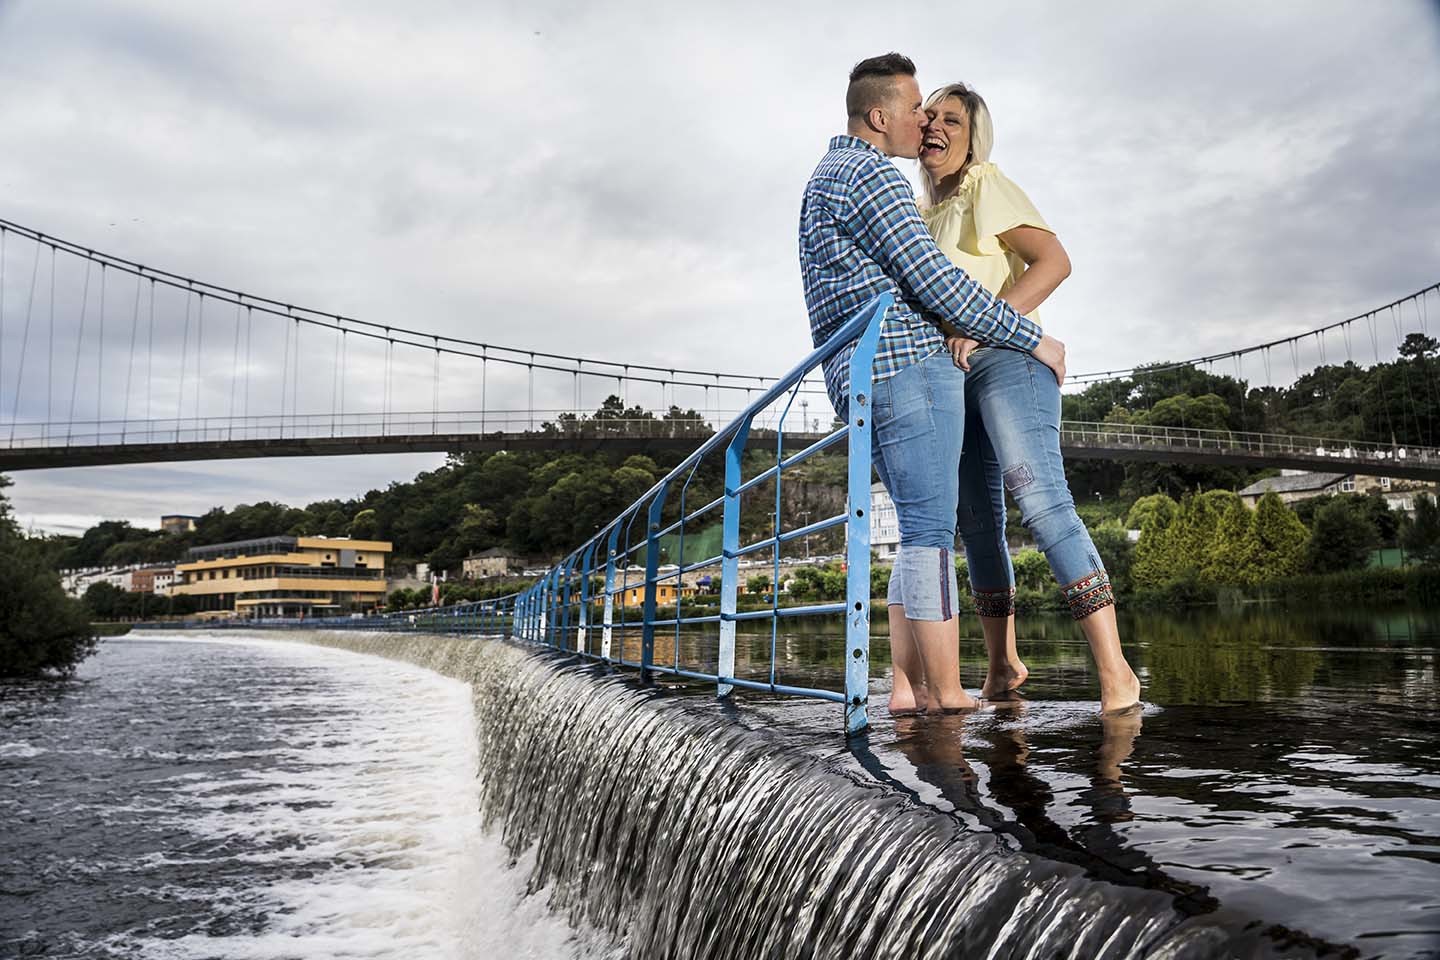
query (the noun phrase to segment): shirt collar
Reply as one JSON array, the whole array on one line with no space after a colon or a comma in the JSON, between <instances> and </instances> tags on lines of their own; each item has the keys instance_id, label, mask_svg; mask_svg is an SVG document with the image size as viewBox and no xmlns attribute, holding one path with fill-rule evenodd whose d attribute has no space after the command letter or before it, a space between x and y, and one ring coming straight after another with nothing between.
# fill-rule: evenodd
<instances>
[{"instance_id":1,"label":"shirt collar","mask_svg":"<svg viewBox=\"0 0 1440 960\"><path fill-rule=\"evenodd\" d=\"M886 155L867 140L847 134L834 136L829 143L829 150L846 149L858 149L871 151L883 157Z\"/></svg>"}]
</instances>

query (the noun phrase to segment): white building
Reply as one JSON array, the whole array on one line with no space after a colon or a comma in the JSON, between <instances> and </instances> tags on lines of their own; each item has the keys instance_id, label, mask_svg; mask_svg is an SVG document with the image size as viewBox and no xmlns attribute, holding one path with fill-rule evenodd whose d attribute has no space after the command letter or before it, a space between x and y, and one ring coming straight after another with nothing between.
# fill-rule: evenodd
<instances>
[{"instance_id":1,"label":"white building","mask_svg":"<svg viewBox=\"0 0 1440 960\"><path fill-rule=\"evenodd\" d=\"M871 549L880 560L893 560L898 552L900 538L897 513L892 499L881 483L875 482L871 488L871 518L870 533Z\"/></svg>"}]
</instances>

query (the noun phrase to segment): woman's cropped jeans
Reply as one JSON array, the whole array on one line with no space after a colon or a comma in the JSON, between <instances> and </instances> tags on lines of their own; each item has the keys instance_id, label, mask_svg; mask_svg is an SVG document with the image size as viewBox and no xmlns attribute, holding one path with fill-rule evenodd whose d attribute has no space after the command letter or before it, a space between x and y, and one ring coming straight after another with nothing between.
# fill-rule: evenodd
<instances>
[{"instance_id":1,"label":"woman's cropped jeans","mask_svg":"<svg viewBox=\"0 0 1440 960\"><path fill-rule=\"evenodd\" d=\"M1005 491L1009 491L1020 509L1022 520L1063 589L1073 617L1079 620L1115 602L1109 579L1087 529L1076 512L1065 475L1060 446L1060 391L1052 371L1028 354L1007 348L983 347L970 355L971 368L965 379L965 442L959 468L958 528L965 550L973 593L980 616L1004 617L1014 613L1014 574L1005 536Z\"/></svg>"},{"instance_id":2,"label":"woman's cropped jeans","mask_svg":"<svg viewBox=\"0 0 1440 960\"><path fill-rule=\"evenodd\" d=\"M889 584L889 604L903 604L907 619L946 622L956 615L957 582L953 553L955 543L958 493L956 479L960 465L965 425L965 373L955 367L949 354L941 352L914 363L873 386L873 460L882 482L895 503L900 534L900 547Z\"/></svg>"}]
</instances>

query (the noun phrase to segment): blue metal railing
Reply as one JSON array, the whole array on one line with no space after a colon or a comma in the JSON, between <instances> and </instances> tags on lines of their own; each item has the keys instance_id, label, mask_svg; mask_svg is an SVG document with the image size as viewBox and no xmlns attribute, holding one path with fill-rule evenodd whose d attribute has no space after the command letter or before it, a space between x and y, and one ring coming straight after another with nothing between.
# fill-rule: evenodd
<instances>
[{"instance_id":1,"label":"blue metal railing","mask_svg":"<svg viewBox=\"0 0 1440 960\"><path fill-rule=\"evenodd\" d=\"M881 321L892 297L877 297L820 346L587 541L516 595L423 610L361 616L239 622L233 625L504 635L614 664L637 667L646 680L662 674L715 683L720 697L737 687L842 702L846 732L855 733L868 725L872 367ZM844 690L791 686L777 680L777 627L782 618L843 615L846 644ZM843 525L846 529L846 601L781 607L780 558L782 545ZM804 377L852 342L856 345L851 359L848 422L798 452L784 456L785 423ZM781 491L784 472L844 440L848 446L846 512L789 530L782 529ZM752 621L770 622L769 668L766 680L736 676L737 624ZM774 573L766 609L739 610L740 558L770 550ZM756 416L782 402L772 463L749 479L742 476L743 457ZM742 496L773 480L775 487L770 536L741 543ZM719 566L719 613L684 616L683 587L685 575ZM718 624L718 647L713 671L682 662L681 629ZM688 494L705 457L724 451L724 494L691 510ZM711 524L718 509L721 523L721 553L688 563L684 545L687 526L705 518ZM669 663L656 661L657 630L674 634ZM674 616L659 617L661 593L673 580ZM661 571L662 538L675 537L676 560ZM625 659L625 635L639 632L639 661ZM641 619L627 621L628 602L639 593ZM636 566L644 571L637 582L630 577Z\"/></svg>"}]
</instances>

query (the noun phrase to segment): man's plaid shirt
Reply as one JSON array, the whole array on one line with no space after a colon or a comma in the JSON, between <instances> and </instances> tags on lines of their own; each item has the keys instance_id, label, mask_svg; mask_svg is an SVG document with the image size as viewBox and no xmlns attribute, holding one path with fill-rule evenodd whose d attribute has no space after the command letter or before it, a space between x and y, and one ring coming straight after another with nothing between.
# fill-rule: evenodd
<instances>
[{"instance_id":1,"label":"man's plaid shirt","mask_svg":"<svg viewBox=\"0 0 1440 960\"><path fill-rule=\"evenodd\" d=\"M992 344L1013 346L1032 353L1041 338L1039 327L987 292L940 251L921 219L909 181L881 151L862 139L844 135L834 137L804 190L799 230L799 249L813 342L817 348L874 296L889 291L896 299L884 317L874 363L876 383L944 348L944 338L936 324L942 318L970 337ZM824 364L827 389L837 411L846 411L852 343Z\"/></svg>"}]
</instances>

